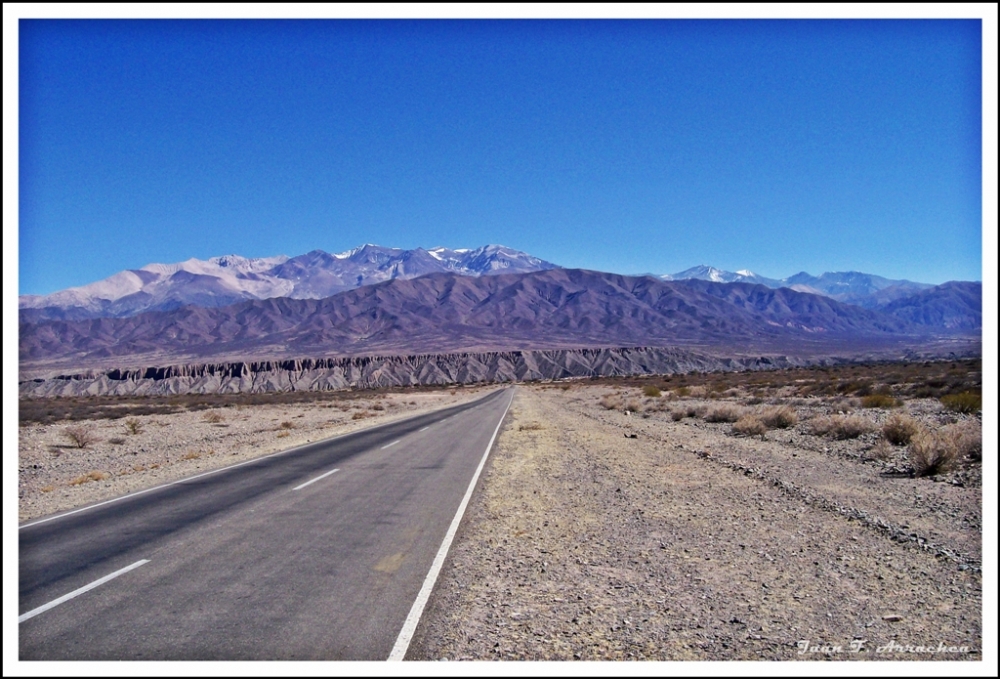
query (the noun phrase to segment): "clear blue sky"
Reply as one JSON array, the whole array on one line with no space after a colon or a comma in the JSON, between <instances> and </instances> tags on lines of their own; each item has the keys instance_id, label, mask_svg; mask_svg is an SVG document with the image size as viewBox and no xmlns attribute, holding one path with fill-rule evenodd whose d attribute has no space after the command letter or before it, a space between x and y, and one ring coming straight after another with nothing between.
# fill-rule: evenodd
<instances>
[{"instance_id":1,"label":"clear blue sky","mask_svg":"<svg viewBox=\"0 0 1000 679\"><path fill-rule=\"evenodd\" d=\"M562 265L626 273L670 273L701 263L781 277L799 272L857 270L932 283L981 279L981 48L980 21L657 21L122 21L22 20L20 26L20 293L46 293L145 265L233 253L247 256L296 255L318 248L335 253L367 242L396 247L470 247L500 242Z\"/></svg>"}]
</instances>

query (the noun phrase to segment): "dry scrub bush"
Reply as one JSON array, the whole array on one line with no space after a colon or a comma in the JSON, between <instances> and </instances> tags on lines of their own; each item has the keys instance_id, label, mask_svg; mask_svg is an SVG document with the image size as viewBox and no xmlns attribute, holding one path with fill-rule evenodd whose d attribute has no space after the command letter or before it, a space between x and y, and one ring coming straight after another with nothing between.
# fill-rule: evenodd
<instances>
[{"instance_id":1,"label":"dry scrub bush","mask_svg":"<svg viewBox=\"0 0 1000 679\"><path fill-rule=\"evenodd\" d=\"M904 413L894 413L886 422L883 426L882 431L883 438L892 444L898 446L908 444L921 430L921 426L915 419Z\"/></svg>"},{"instance_id":2,"label":"dry scrub bush","mask_svg":"<svg viewBox=\"0 0 1000 679\"><path fill-rule=\"evenodd\" d=\"M743 436L759 436L764 437L768 429L767 425L758 417L754 415L744 415L734 423L732 428L734 433Z\"/></svg>"},{"instance_id":3,"label":"dry scrub bush","mask_svg":"<svg viewBox=\"0 0 1000 679\"><path fill-rule=\"evenodd\" d=\"M91 427L83 426L73 426L65 429L63 433L70 442L76 447L81 449L85 448L98 440Z\"/></svg>"},{"instance_id":4,"label":"dry scrub bush","mask_svg":"<svg viewBox=\"0 0 1000 679\"><path fill-rule=\"evenodd\" d=\"M111 444L117 445L121 445L125 443L125 439L120 437L113 437L108 440Z\"/></svg>"},{"instance_id":5,"label":"dry scrub bush","mask_svg":"<svg viewBox=\"0 0 1000 679\"><path fill-rule=\"evenodd\" d=\"M970 392L963 392L958 394L952 394L940 397L940 400L943 406L948 410L959 413L970 414L981 411L982 407L982 400L981 395Z\"/></svg>"},{"instance_id":6,"label":"dry scrub bush","mask_svg":"<svg viewBox=\"0 0 1000 679\"><path fill-rule=\"evenodd\" d=\"M950 471L955 467L959 459L957 443L954 436L943 430L939 432L920 432L911 442L908 449L910 462L915 476L920 477L932 476Z\"/></svg>"},{"instance_id":7,"label":"dry scrub bush","mask_svg":"<svg viewBox=\"0 0 1000 679\"><path fill-rule=\"evenodd\" d=\"M778 406L764 410L760 417L761 421L769 428L783 429L795 426L798 422L798 417L796 412L793 408L786 406Z\"/></svg>"},{"instance_id":8,"label":"dry scrub bush","mask_svg":"<svg viewBox=\"0 0 1000 679\"><path fill-rule=\"evenodd\" d=\"M865 419L860 417L844 415L817 417L810 421L807 428L810 433L817 436L829 436L835 439L842 440L857 438L863 434L870 432L872 428L871 423Z\"/></svg>"},{"instance_id":9,"label":"dry scrub bush","mask_svg":"<svg viewBox=\"0 0 1000 679\"><path fill-rule=\"evenodd\" d=\"M366 411L359 411L354 413L353 414L351 420L358 420L363 419L369 416L369 413Z\"/></svg>"},{"instance_id":10,"label":"dry scrub bush","mask_svg":"<svg viewBox=\"0 0 1000 679\"><path fill-rule=\"evenodd\" d=\"M888 394L880 393L874 393L864 396L861 400L861 406L864 408L894 408L901 405L900 401Z\"/></svg>"},{"instance_id":11,"label":"dry scrub bush","mask_svg":"<svg viewBox=\"0 0 1000 679\"><path fill-rule=\"evenodd\" d=\"M280 428L286 430L294 428L295 424L290 421L284 421L280 423Z\"/></svg>"},{"instance_id":12,"label":"dry scrub bush","mask_svg":"<svg viewBox=\"0 0 1000 679\"><path fill-rule=\"evenodd\" d=\"M682 409L676 409L671 411L670 417L674 422L680 421L686 417L686 411Z\"/></svg>"},{"instance_id":13,"label":"dry scrub bush","mask_svg":"<svg viewBox=\"0 0 1000 679\"><path fill-rule=\"evenodd\" d=\"M657 386L653 385L647 385L643 387L643 394L648 397L660 397L662 392Z\"/></svg>"},{"instance_id":14,"label":"dry scrub bush","mask_svg":"<svg viewBox=\"0 0 1000 679\"><path fill-rule=\"evenodd\" d=\"M620 396L615 394L605 394L600 400L600 405L608 410L613 410L622 408L623 402Z\"/></svg>"},{"instance_id":15,"label":"dry scrub bush","mask_svg":"<svg viewBox=\"0 0 1000 679\"><path fill-rule=\"evenodd\" d=\"M125 420L125 426L129 434L134 435L138 435L142 430L142 425L140 421L134 417L130 417Z\"/></svg>"},{"instance_id":16,"label":"dry scrub bush","mask_svg":"<svg viewBox=\"0 0 1000 679\"><path fill-rule=\"evenodd\" d=\"M624 409L627 413L628 412L640 413L644 411L644 407L639 400L634 398L630 398L625 404Z\"/></svg>"},{"instance_id":17,"label":"dry scrub bush","mask_svg":"<svg viewBox=\"0 0 1000 679\"><path fill-rule=\"evenodd\" d=\"M92 481L100 481L108 478L108 474L100 471L92 471L69 482L69 485L77 486Z\"/></svg>"},{"instance_id":18,"label":"dry scrub bush","mask_svg":"<svg viewBox=\"0 0 1000 679\"><path fill-rule=\"evenodd\" d=\"M202 419L206 422L212 424L216 424L222 422L223 418L221 414L217 412L213 411L209 411L203 414Z\"/></svg>"},{"instance_id":19,"label":"dry scrub bush","mask_svg":"<svg viewBox=\"0 0 1000 679\"><path fill-rule=\"evenodd\" d=\"M720 422L733 423L740 419L743 414L742 408L730 405L722 405L714 407L704 414L704 421L716 423Z\"/></svg>"},{"instance_id":20,"label":"dry scrub bush","mask_svg":"<svg viewBox=\"0 0 1000 679\"><path fill-rule=\"evenodd\" d=\"M974 461L982 461L982 432L980 423L971 421L957 423L944 427L941 433L946 436L954 447L959 458L968 458Z\"/></svg>"},{"instance_id":21,"label":"dry scrub bush","mask_svg":"<svg viewBox=\"0 0 1000 679\"><path fill-rule=\"evenodd\" d=\"M519 431L533 431L540 430L544 429L543 424L536 422L531 422L519 426Z\"/></svg>"}]
</instances>

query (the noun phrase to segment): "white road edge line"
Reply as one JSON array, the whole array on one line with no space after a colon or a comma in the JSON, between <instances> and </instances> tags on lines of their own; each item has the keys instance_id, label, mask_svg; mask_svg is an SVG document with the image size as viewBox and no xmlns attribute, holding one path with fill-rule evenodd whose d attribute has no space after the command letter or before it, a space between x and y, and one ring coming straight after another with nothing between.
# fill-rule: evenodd
<instances>
[{"instance_id":1,"label":"white road edge line","mask_svg":"<svg viewBox=\"0 0 1000 679\"><path fill-rule=\"evenodd\" d=\"M404 657L435 583L468 504L497 435L513 400L513 389L506 409L500 419L453 520L435 557L430 569L405 621L387 661L402 661Z\"/></svg>"},{"instance_id":2,"label":"white road edge line","mask_svg":"<svg viewBox=\"0 0 1000 679\"><path fill-rule=\"evenodd\" d=\"M19 616L18 621L19 624L25 621L78 596L107 582L123 574L149 562L149 559L143 559L97 580L39 607L34 609Z\"/></svg>"},{"instance_id":3,"label":"white road edge line","mask_svg":"<svg viewBox=\"0 0 1000 679\"><path fill-rule=\"evenodd\" d=\"M419 430L421 432L425 431L431 427L428 426L426 426Z\"/></svg>"},{"instance_id":4,"label":"white road edge line","mask_svg":"<svg viewBox=\"0 0 1000 679\"><path fill-rule=\"evenodd\" d=\"M333 469L294 488L292 490L299 490L336 472L340 469Z\"/></svg>"},{"instance_id":5,"label":"white road edge line","mask_svg":"<svg viewBox=\"0 0 1000 679\"><path fill-rule=\"evenodd\" d=\"M167 487L183 483L214 474L277 456L286 454L316 443L333 441L349 434L342 434L328 439L312 442L249 460L181 479L131 493L101 502L36 521L29 522L18 527L19 530L44 523L109 504Z\"/></svg>"},{"instance_id":6,"label":"white road edge line","mask_svg":"<svg viewBox=\"0 0 1000 679\"><path fill-rule=\"evenodd\" d=\"M381 447L382 451L400 442L401 438L396 440L386 445Z\"/></svg>"}]
</instances>

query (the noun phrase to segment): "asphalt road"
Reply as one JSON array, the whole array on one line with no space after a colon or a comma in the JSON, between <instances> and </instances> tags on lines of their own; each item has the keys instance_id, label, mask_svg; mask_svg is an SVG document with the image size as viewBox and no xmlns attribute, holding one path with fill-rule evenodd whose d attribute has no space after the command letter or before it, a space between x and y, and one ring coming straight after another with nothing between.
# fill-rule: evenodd
<instances>
[{"instance_id":1,"label":"asphalt road","mask_svg":"<svg viewBox=\"0 0 1000 679\"><path fill-rule=\"evenodd\" d=\"M496 391L478 401L316 443L56 518L25 523L19 531L19 656L21 660L171 660L325 659L386 660L513 394L510 389ZM92 588L61 602L61 598L88 586Z\"/></svg>"}]
</instances>

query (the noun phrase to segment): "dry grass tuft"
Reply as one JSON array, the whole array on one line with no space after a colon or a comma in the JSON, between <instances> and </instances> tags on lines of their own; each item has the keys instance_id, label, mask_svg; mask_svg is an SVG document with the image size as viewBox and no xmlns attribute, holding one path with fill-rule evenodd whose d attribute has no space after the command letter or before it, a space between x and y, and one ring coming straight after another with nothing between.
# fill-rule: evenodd
<instances>
[{"instance_id":1,"label":"dry grass tuft","mask_svg":"<svg viewBox=\"0 0 1000 679\"><path fill-rule=\"evenodd\" d=\"M857 438L872 430L872 424L867 420L861 417L846 415L834 415L815 418L809 421L807 429L811 434L819 436L828 436L838 440L843 440Z\"/></svg>"},{"instance_id":2,"label":"dry grass tuft","mask_svg":"<svg viewBox=\"0 0 1000 679\"><path fill-rule=\"evenodd\" d=\"M906 445L921 431L921 426L915 419L904 413L894 413L886 422L883 426L882 431L883 438L890 443L897 446Z\"/></svg>"},{"instance_id":3,"label":"dry grass tuft","mask_svg":"<svg viewBox=\"0 0 1000 679\"><path fill-rule=\"evenodd\" d=\"M743 436L759 436L763 438L769 428L758 416L752 415L744 415L737 420L733 425L732 429L735 434Z\"/></svg>"},{"instance_id":4,"label":"dry grass tuft","mask_svg":"<svg viewBox=\"0 0 1000 679\"><path fill-rule=\"evenodd\" d=\"M608 410L615 410L623 407L623 401L620 395L616 394L604 394L600 400L600 405Z\"/></svg>"},{"instance_id":5,"label":"dry grass tuft","mask_svg":"<svg viewBox=\"0 0 1000 679\"><path fill-rule=\"evenodd\" d=\"M351 420L358 420L366 418L370 416L370 412L369 414L368 411L360 411L353 413Z\"/></svg>"},{"instance_id":6,"label":"dry grass tuft","mask_svg":"<svg viewBox=\"0 0 1000 679\"><path fill-rule=\"evenodd\" d=\"M285 421L281 422L280 427L282 429L288 430L294 428L295 424L290 421Z\"/></svg>"},{"instance_id":7,"label":"dry grass tuft","mask_svg":"<svg viewBox=\"0 0 1000 679\"><path fill-rule=\"evenodd\" d=\"M792 427L798 423L799 419L795 410L788 406L779 406L766 409L761 415L760 420L769 428L784 429Z\"/></svg>"},{"instance_id":8,"label":"dry grass tuft","mask_svg":"<svg viewBox=\"0 0 1000 679\"><path fill-rule=\"evenodd\" d=\"M624 411L629 412L640 413L644 411L645 409L643 405L637 398L631 398L627 400L624 406Z\"/></svg>"},{"instance_id":9,"label":"dry grass tuft","mask_svg":"<svg viewBox=\"0 0 1000 679\"><path fill-rule=\"evenodd\" d=\"M655 385L645 385L642 390L644 395L648 397L660 397L662 394L661 390Z\"/></svg>"},{"instance_id":10,"label":"dry grass tuft","mask_svg":"<svg viewBox=\"0 0 1000 679\"><path fill-rule=\"evenodd\" d=\"M959 460L958 443L952 435L944 430L938 432L920 432L911 442L908 449L910 462L913 469L914 476L921 477L933 476L947 472L953 469Z\"/></svg>"},{"instance_id":11,"label":"dry grass tuft","mask_svg":"<svg viewBox=\"0 0 1000 679\"><path fill-rule=\"evenodd\" d=\"M864 408L885 408L885 409L898 407L902 404L899 400L888 394L882 393L872 393L861 398L861 406Z\"/></svg>"},{"instance_id":12,"label":"dry grass tuft","mask_svg":"<svg viewBox=\"0 0 1000 679\"><path fill-rule=\"evenodd\" d=\"M94 481L100 481L108 478L108 474L100 471L92 471L69 482L69 485L75 486Z\"/></svg>"},{"instance_id":13,"label":"dry grass tuft","mask_svg":"<svg viewBox=\"0 0 1000 679\"><path fill-rule=\"evenodd\" d=\"M712 408L705 413L703 418L705 422L720 423L733 423L739 420L743 415L743 409L739 407L731 405L720 405Z\"/></svg>"},{"instance_id":14,"label":"dry grass tuft","mask_svg":"<svg viewBox=\"0 0 1000 679\"><path fill-rule=\"evenodd\" d=\"M125 420L125 426L127 430L130 435L137 435L142 432L143 427L140 421L137 418L131 417Z\"/></svg>"},{"instance_id":15,"label":"dry grass tuft","mask_svg":"<svg viewBox=\"0 0 1000 679\"><path fill-rule=\"evenodd\" d=\"M202 454L192 451L185 454L181 459L184 460L200 459L201 455Z\"/></svg>"},{"instance_id":16,"label":"dry grass tuft","mask_svg":"<svg viewBox=\"0 0 1000 679\"><path fill-rule=\"evenodd\" d=\"M967 458L973 461L982 462L982 432L981 423L974 421L965 421L946 426L942 429L942 434L949 438L955 448L959 459Z\"/></svg>"},{"instance_id":17,"label":"dry grass tuft","mask_svg":"<svg viewBox=\"0 0 1000 679\"><path fill-rule=\"evenodd\" d=\"M535 422L531 422L519 426L519 431L532 431L541 430L545 428L541 423Z\"/></svg>"},{"instance_id":18,"label":"dry grass tuft","mask_svg":"<svg viewBox=\"0 0 1000 679\"><path fill-rule=\"evenodd\" d=\"M212 424L216 424L222 422L224 418L221 414L215 411L209 411L205 412L202 418L205 422Z\"/></svg>"},{"instance_id":19,"label":"dry grass tuft","mask_svg":"<svg viewBox=\"0 0 1000 679\"><path fill-rule=\"evenodd\" d=\"M970 414L981 411L982 407L982 395L970 392L962 392L962 393L946 395L940 398L942 405L947 409L954 412L966 414Z\"/></svg>"}]
</instances>

